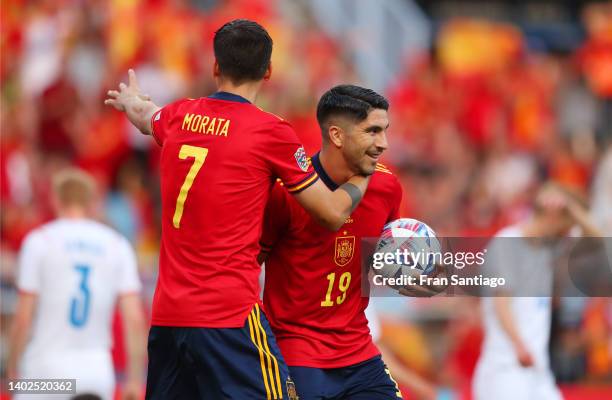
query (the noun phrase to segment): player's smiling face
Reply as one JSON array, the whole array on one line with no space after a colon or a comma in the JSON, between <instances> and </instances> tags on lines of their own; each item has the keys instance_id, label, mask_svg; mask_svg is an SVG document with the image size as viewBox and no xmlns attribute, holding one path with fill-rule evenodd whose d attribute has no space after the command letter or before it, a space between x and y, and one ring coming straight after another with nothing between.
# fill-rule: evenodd
<instances>
[{"instance_id":1,"label":"player's smiling face","mask_svg":"<svg viewBox=\"0 0 612 400\"><path fill-rule=\"evenodd\" d=\"M343 155L349 166L354 173L369 175L373 174L377 163L381 155L388 146L386 135L389 124L388 114L386 110L380 109L374 109L368 113L367 119L351 125L350 132L345 136L345 140L342 149Z\"/></svg>"}]
</instances>

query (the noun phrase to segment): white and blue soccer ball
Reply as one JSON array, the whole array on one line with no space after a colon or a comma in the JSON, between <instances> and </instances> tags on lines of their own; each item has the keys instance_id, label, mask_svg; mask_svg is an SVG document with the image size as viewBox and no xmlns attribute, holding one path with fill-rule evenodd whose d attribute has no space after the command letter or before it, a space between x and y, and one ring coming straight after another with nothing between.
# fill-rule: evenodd
<instances>
[{"instance_id":1,"label":"white and blue soccer ball","mask_svg":"<svg viewBox=\"0 0 612 400\"><path fill-rule=\"evenodd\" d=\"M401 275L412 276L424 274L428 275L436 270L436 261L441 258L441 247L434 231L426 224L415 219L401 218L385 224L376 248L375 259L386 261L381 266L380 262L373 264L374 272L388 278L395 278ZM399 250L401 257L392 257L387 254L397 255ZM408 258L403 256L409 254Z\"/></svg>"}]
</instances>

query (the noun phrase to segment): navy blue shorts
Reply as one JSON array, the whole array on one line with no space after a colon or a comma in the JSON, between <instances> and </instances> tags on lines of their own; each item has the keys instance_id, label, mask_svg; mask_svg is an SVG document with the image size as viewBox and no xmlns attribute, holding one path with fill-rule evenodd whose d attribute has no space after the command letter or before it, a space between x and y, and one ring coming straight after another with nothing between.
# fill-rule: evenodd
<instances>
[{"instance_id":1,"label":"navy blue shorts","mask_svg":"<svg viewBox=\"0 0 612 400\"><path fill-rule=\"evenodd\" d=\"M305 367L289 367L292 379L295 383L300 400L395 400L403 398L396 383L391 376L388 369L379 355L373 358L357 364L346 367L325 369Z\"/></svg>"},{"instance_id":2,"label":"navy blue shorts","mask_svg":"<svg viewBox=\"0 0 612 400\"><path fill-rule=\"evenodd\" d=\"M149 332L148 351L149 358L146 395L146 399L182 400L193 399L209 399L213 400L228 399L244 400L249 399L296 399L294 385L290 378L288 369L281 355L267 320L257 304L251 312L242 328L197 328L153 326Z\"/></svg>"}]
</instances>

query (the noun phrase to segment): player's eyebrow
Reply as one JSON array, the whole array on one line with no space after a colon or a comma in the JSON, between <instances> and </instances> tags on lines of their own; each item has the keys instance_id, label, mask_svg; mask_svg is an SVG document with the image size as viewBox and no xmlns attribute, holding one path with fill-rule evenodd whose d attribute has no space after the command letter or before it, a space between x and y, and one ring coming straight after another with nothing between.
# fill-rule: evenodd
<instances>
[{"instance_id":1,"label":"player's eyebrow","mask_svg":"<svg viewBox=\"0 0 612 400\"><path fill-rule=\"evenodd\" d=\"M389 128L390 124L388 123L385 128L383 128L379 125L372 125L366 128L365 127L365 132L379 132L383 130L385 130Z\"/></svg>"}]
</instances>

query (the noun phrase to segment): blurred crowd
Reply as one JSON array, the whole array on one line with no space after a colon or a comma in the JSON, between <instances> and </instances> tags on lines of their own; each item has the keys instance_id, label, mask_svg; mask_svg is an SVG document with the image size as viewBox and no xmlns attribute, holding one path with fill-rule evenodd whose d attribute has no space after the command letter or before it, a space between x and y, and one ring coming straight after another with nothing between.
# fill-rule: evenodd
<instances>
[{"instance_id":1,"label":"blurred crowd","mask_svg":"<svg viewBox=\"0 0 612 400\"><path fill-rule=\"evenodd\" d=\"M100 182L100 217L129 238L138 251L142 276L149 291L154 288L159 235L159 195L157 169L159 150L155 142L135 131L121 114L103 105L105 91L124 81L128 67L135 67L142 88L160 105L182 97L202 97L214 91L212 42L213 32L225 22L238 16L260 21L274 38L273 76L258 100L258 106L290 120L310 154L320 145L320 133L314 116L317 99L327 88L340 83L360 83L342 44L333 41L304 10L284 10L276 1L254 0L111 0L16 0L2 3L0 79L1 89L0 233L3 290L13 284L15 258L24 234L53 216L49 201L50 175L67 165L78 165L93 174ZM425 220L441 235L487 236L529 214L532 195L541 183L550 178L572 188L591 200L592 211L609 237L612 233L612 6L601 2L584 8L581 20L586 34L581 47L570 53L531 48L519 29L511 25L461 18L447 22L437 32L432 51L406 61L404 71L385 92L391 103L390 147L384 161L400 177L404 190L403 215ZM583 303L578 319L562 332L578 332L584 340L579 352L584 368L580 376L564 376L568 381L610 377L612 369L611 343L612 315L609 300L595 300ZM477 315L454 316L455 337L465 333L465 341L449 350L468 371L479 343Z\"/></svg>"}]
</instances>

